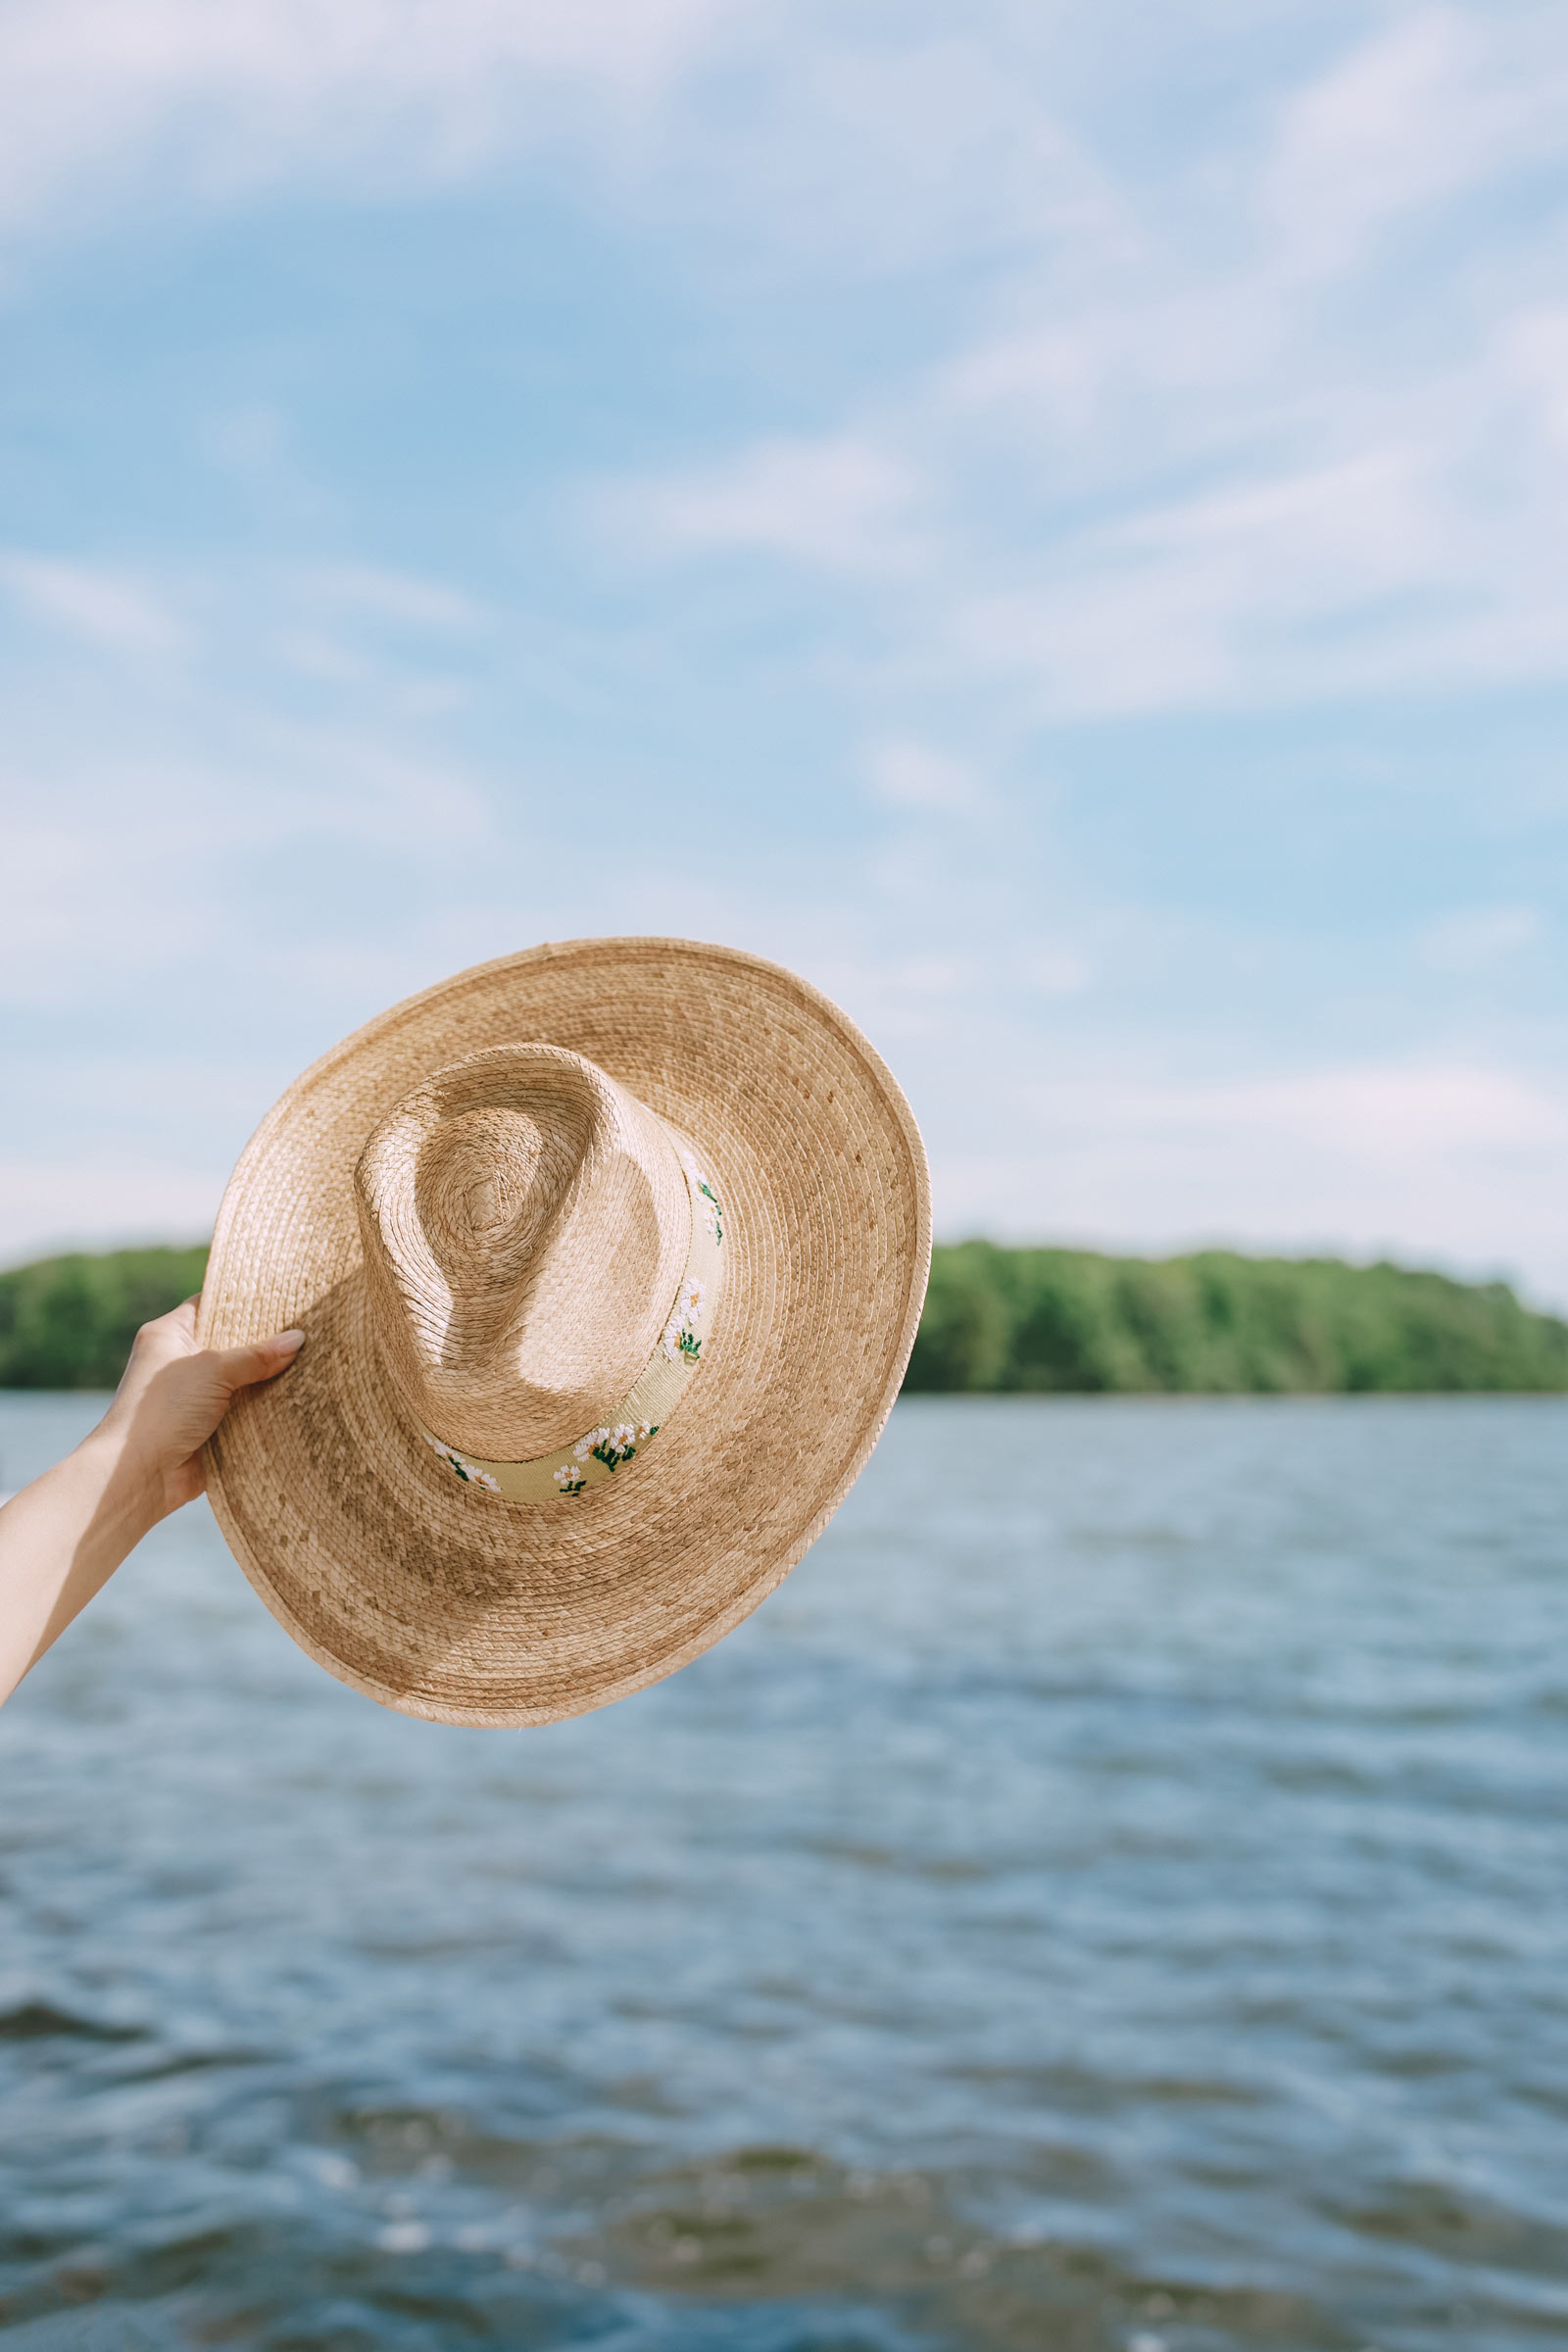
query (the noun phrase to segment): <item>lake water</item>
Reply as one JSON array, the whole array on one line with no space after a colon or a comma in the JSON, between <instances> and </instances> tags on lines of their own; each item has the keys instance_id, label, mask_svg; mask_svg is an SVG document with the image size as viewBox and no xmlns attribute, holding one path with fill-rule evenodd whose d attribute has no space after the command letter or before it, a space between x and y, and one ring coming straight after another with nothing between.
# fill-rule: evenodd
<instances>
[{"instance_id":1,"label":"lake water","mask_svg":"<svg viewBox=\"0 0 1568 2352\"><path fill-rule=\"evenodd\" d=\"M677 1679L605 1713L539 1733L466 1733L401 1719L336 1685L295 1650L251 1594L201 1504L163 1528L0 1716L0 2327L5 2352L236 2345L304 2352L591 2345L603 2352L1179 2352L1538 2349L1568 2337L1568 1413L1563 1400L1205 1401L911 1399L816 1551L755 1620ZM0 1397L0 1485L17 1485L86 1426L91 1399Z\"/></svg>"}]
</instances>

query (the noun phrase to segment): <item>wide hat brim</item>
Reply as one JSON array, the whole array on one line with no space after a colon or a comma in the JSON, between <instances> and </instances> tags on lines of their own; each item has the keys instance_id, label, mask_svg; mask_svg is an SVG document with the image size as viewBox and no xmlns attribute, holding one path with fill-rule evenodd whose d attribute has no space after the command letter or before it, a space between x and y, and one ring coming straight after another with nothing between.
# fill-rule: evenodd
<instances>
[{"instance_id":1,"label":"wide hat brim","mask_svg":"<svg viewBox=\"0 0 1568 2352\"><path fill-rule=\"evenodd\" d=\"M248 1146L224 1194L197 1323L203 1344L230 1347L298 1325L308 1337L296 1365L272 1383L241 1394L207 1448L207 1489L220 1528L248 1578L289 1634L330 1673L386 1705L419 1717L474 1726L535 1725L594 1709L663 1677L697 1656L759 1606L820 1533L866 1460L896 1397L914 1339L930 1262L929 1186L921 1139L903 1093L873 1048L828 1000L783 968L747 954L685 941L628 938L550 945L472 968L393 1007L336 1047L287 1090ZM369 1133L416 1084L480 1048L536 1040L582 1054L702 1148L724 1201L727 1268L716 1326L690 1394L644 1456L579 1498L525 1504L462 1486L429 1447L390 1384L369 1325L353 1172Z\"/></svg>"}]
</instances>

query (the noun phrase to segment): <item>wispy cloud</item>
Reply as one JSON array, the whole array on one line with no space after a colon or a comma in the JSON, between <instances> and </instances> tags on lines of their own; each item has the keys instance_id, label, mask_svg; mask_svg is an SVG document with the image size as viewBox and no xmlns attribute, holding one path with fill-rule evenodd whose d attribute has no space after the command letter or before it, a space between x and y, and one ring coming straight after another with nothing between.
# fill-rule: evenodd
<instances>
[{"instance_id":1,"label":"wispy cloud","mask_svg":"<svg viewBox=\"0 0 1568 2352\"><path fill-rule=\"evenodd\" d=\"M1377 236L1521 165L1560 162L1562 108L1568 89L1568 60L1550 11L1503 9L1494 17L1469 7L1416 7L1396 17L1288 101L1265 173L1262 192L1288 260L1298 271L1337 273L1364 259Z\"/></svg>"},{"instance_id":2,"label":"wispy cloud","mask_svg":"<svg viewBox=\"0 0 1568 2352\"><path fill-rule=\"evenodd\" d=\"M6 869L26 877L0 937L5 1000L88 1051L111 1022L155 1032L188 1075L149 1094L146 1168L220 1165L244 1114L214 1107L212 1038L256 1038L255 1092L403 989L531 938L626 927L729 936L807 969L895 1051L929 1129L945 1225L1153 1242L1209 1234L1388 1246L1557 1269L1568 1026L1551 982L1563 796L1544 719L1516 762L1448 754L1446 711L1539 709L1568 682L1568 319L1559 256L1568 28L1536 0L1273 0L936 13L837 0L16 0L0 17L0 229L12 237L11 317L40 328L8 412L53 447L0 574L16 646L0 678ZM83 1167L129 1168L124 1103L109 1095ZM59 1102L33 1117L46 1210Z\"/></svg>"},{"instance_id":3,"label":"wispy cloud","mask_svg":"<svg viewBox=\"0 0 1568 2352\"><path fill-rule=\"evenodd\" d=\"M1319 697L1568 677L1568 604L1559 554L1568 494L1568 359L1557 240L1539 188L1562 175L1559 128L1568 88L1568 38L1551 11L1410 8L1381 15L1302 81L1263 91L1217 144L1144 172L1080 164L1071 213L1023 198L1004 162L979 170L988 188L1011 187L1008 252L961 334L923 366L846 404L814 440L770 437L639 486L618 509L635 556L745 551L760 562L864 578L866 625L937 675L1009 688L1032 718L1264 707ZM1036 81L1027 98L1046 151L1084 158L1094 140L1051 116ZM926 107L925 83L889 72L888 106ZM1508 221L1506 255L1488 262L1490 217ZM993 23L974 36L996 59L1008 39ZM950 58L960 116L978 101Z\"/></svg>"},{"instance_id":4,"label":"wispy cloud","mask_svg":"<svg viewBox=\"0 0 1568 2352\"><path fill-rule=\"evenodd\" d=\"M1555 1089L1497 1067L1398 1063L1311 1069L1216 1086L1064 1079L1038 1092L1039 1142L1034 1152L992 1158L947 1154L936 1176L947 1233L985 1230L1030 1240L1045 1232L1102 1247L1174 1249L1207 1241L1288 1252L1311 1248L1429 1261L1470 1273L1528 1271L1539 1291L1559 1298L1568 1294L1568 1259L1557 1203L1568 1159L1568 1106Z\"/></svg>"},{"instance_id":5,"label":"wispy cloud","mask_svg":"<svg viewBox=\"0 0 1568 2352\"><path fill-rule=\"evenodd\" d=\"M889 808L919 813L967 817L983 813L991 804L991 796L972 762L921 741L899 739L880 744L871 752L867 764L871 788L876 800Z\"/></svg>"},{"instance_id":6,"label":"wispy cloud","mask_svg":"<svg viewBox=\"0 0 1568 2352\"><path fill-rule=\"evenodd\" d=\"M1554 1092L1518 1075L1488 1067L1396 1063L1331 1068L1219 1084L1130 1085L1123 1081L1063 1080L1036 1094L1036 1108L1055 1126L1103 1137L1130 1134L1166 1143L1221 1131L1268 1133L1285 1145L1358 1154L1387 1163L1416 1163L1428 1152L1457 1152L1485 1157L1523 1149L1568 1146L1568 1104Z\"/></svg>"},{"instance_id":7,"label":"wispy cloud","mask_svg":"<svg viewBox=\"0 0 1568 2352\"><path fill-rule=\"evenodd\" d=\"M1470 908L1455 912L1426 927L1420 938L1420 951L1426 962L1439 971L1469 975L1490 972L1538 943L1547 929L1540 909L1526 906Z\"/></svg>"},{"instance_id":8,"label":"wispy cloud","mask_svg":"<svg viewBox=\"0 0 1568 2352\"><path fill-rule=\"evenodd\" d=\"M906 571L916 555L910 517L916 495L916 477L906 462L890 449L846 436L813 442L766 440L718 465L596 494L593 506L608 532L629 531L653 551L760 554L840 571L878 573Z\"/></svg>"},{"instance_id":9,"label":"wispy cloud","mask_svg":"<svg viewBox=\"0 0 1568 2352\"><path fill-rule=\"evenodd\" d=\"M385 928L374 912L394 877L460 876L477 856L491 821L487 799L456 763L420 756L391 727L281 719L263 710L218 714L199 686L173 702L121 706L119 742L106 746L92 727L14 733L0 761L0 869L18 880L0 938L0 1002L35 1012L101 1002L163 973L193 972L230 956L242 961L224 968L223 990L232 995L243 966L276 984L299 947L297 917L282 937L269 937L265 896L256 904L255 877L270 871L285 905L314 904L329 929ZM191 758L189 737L206 745L206 759Z\"/></svg>"},{"instance_id":10,"label":"wispy cloud","mask_svg":"<svg viewBox=\"0 0 1568 2352\"><path fill-rule=\"evenodd\" d=\"M136 656L168 654L181 649L187 632L170 603L146 581L112 567L22 553L0 553L0 584L30 618L115 652Z\"/></svg>"},{"instance_id":11,"label":"wispy cloud","mask_svg":"<svg viewBox=\"0 0 1568 2352\"><path fill-rule=\"evenodd\" d=\"M227 1171L219 1164L197 1171L187 1161L121 1156L99 1159L0 1157L0 1265L58 1249L202 1240L211 1232Z\"/></svg>"},{"instance_id":12,"label":"wispy cloud","mask_svg":"<svg viewBox=\"0 0 1568 2352\"><path fill-rule=\"evenodd\" d=\"M40 226L61 206L74 214L128 174L220 192L271 184L303 172L323 182L453 177L475 170L521 138L552 131L549 92L579 85L610 106L644 100L662 87L715 12L716 0L583 0L565 9L530 0L231 0L216 9L202 0L16 0L0 20L0 224Z\"/></svg>"},{"instance_id":13,"label":"wispy cloud","mask_svg":"<svg viewBox=\"0 0 1568 2352\"><path fill-rule=\"evenodd\" d=\"M362 564L338 564L318 566L306 573L300 584L305 597L347 613L425 631L467 633L485 624L486 611L474 598L446 582Z\"/></svg>"}]
</instances>

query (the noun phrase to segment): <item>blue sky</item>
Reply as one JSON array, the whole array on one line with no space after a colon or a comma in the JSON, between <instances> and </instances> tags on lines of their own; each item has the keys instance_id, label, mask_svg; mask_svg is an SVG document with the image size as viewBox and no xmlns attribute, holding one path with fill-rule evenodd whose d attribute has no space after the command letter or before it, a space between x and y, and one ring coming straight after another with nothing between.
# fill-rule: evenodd
<instances>
[{"instance_id":1,"label":"blue sky","mask_svg":"<svg viewBox=\"0 0 1568 2352\"><path fill-rule=\"evenodd\" d=\"M1166 9L757 0L11 0L0 16L0 850L6 877L0 1259L69 1241L202 1232L244 1136L296 1070L384 1003L477 958L551 937L634 929L726 939L793 963L846 1004L905 1079L931 1145L939 1230L1160 1249L1205 1240L1374 1252L1518 1277L1535 1296L1568 1301L1568 19L1558 7L1180 0Z\"/></svg>"}]
</instances>

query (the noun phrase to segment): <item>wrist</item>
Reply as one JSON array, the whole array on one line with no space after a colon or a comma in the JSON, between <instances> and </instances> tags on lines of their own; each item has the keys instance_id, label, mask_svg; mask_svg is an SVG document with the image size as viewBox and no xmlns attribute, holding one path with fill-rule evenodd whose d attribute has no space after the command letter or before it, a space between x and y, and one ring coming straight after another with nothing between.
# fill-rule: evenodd
<instances>
[{"instance_id":1,"label":"wrist","mask_svg":"<svg viewBox=\"0 0 1568 2352\"><path fill-rule=\"evenodd\" d=\"M110 1415L78 1445L74 1457L96 1493L95 1519L106 1534L112 1529L129 1550L168 1511L162 1469L135 1447Z\"/></svg>"}]
</instances>

